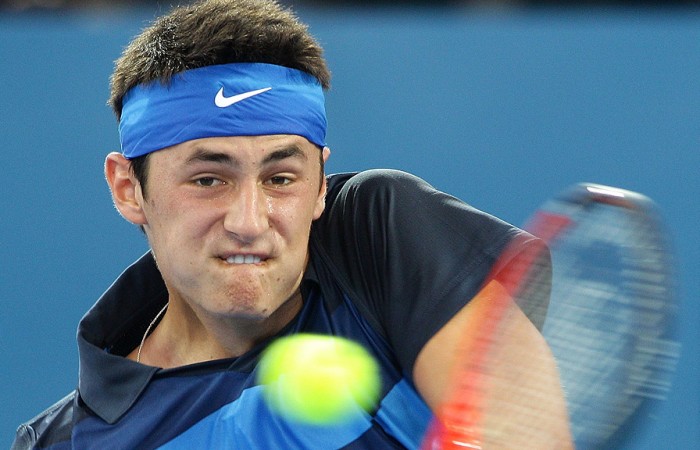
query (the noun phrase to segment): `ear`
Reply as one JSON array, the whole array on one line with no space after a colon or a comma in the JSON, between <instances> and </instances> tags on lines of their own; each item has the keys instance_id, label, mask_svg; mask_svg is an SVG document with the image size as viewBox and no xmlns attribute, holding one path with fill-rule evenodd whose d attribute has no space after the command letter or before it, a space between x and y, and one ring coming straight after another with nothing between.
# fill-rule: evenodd
<instances>
[{"instance_id":1,"label":"ear","mask_svg":"<svg viewBox=\"0 0 700 450\"><path fill-rule=\"evenodd\" d=\"M105 163L105 176L111 192L114 204L117 209L124 218L130 222L137 225L143 225L147 223L145 215L142 206L144 201L140 184L131 171L131 163L121 153L113 152L107 155Z\"/></svg>"},{"instance_id":2,"label":"ear","mask_svg":"<svg viewBox=\"0 0 700 450\"><path fill-rule=\"evenodd\" d=\"M315 206L313 219L315 220L319 218L323 212L325 208L325 202L327 191L327 181L325 175L322 178L322 183L320 189L319 195ZM324 147L322 151L322 156L324 164L324 168L331 153L329 147Z\"/></svg>"}]
</instances>

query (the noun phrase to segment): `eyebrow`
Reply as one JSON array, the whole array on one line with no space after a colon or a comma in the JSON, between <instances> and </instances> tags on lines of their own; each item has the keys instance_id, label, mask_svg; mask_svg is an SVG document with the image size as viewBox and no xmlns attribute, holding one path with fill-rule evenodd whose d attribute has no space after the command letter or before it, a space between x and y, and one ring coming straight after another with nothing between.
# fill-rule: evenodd
<instances>
[{"instance_id":1,"label":"eyebrow","mask_svg":"<svg viewBox=\"0 0 700 450\"><path fill-rule=\"evenodd\" d=\"M298 146L293 144L286 147L272 152L265 157L263 161L263 164L271 163L277 161L283 160L289 158L300 158L306 161L307 157L305 152Z\"/></svg>"},{"instance_id":2,"label":"eyebrow","mask_svg":"<svg viewBox=\"0 0 700 450\"><path fill-rule=\"evenodd\" d=\"M186 160L187 163L204 162L210 162L221 163L231 165L235 165L236 163L235 159L226 153L213 151L201 148L197 148L195 152Z\"/></svg>"},{"instance_id":3,"label":"eyebrow","mask_svg":"<svg viewBox=\"0 0 700 450\"><path fill-rule=\"evenodd\" d=\"M211 162L235 166L239 165L237 159L233 156L227 153L214 151L203 148L199 148L187 159L187 163L204 162ZM264 165L290 158L300 158L306 160L308 155L298 146L293 144L286 147L273 151L262 160L262 165Z\"/></svg>"}]
</instances>

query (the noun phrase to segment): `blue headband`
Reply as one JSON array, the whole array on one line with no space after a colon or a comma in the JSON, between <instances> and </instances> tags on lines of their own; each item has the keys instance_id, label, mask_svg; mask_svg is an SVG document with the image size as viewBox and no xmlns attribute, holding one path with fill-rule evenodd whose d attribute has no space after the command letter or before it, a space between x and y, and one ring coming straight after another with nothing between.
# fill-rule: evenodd
<instances>
[{"instance_id":1,"label":"blue headband","mask_svg":"<svg viewBox=\"0 0 700 450\"><path fill-rule=\"evenodd\" d=\"M197 138L227 136L250 136L284 134L301 135L320 147L325 146L326 123L323 90L316 78L302 71L275 65L259 63L234 63L222 65L209 66L185 71L174 76L168 85L158 81L136 86L128 91L124 99L119 129L122 152L129 159Z\"/></svg>"}]
</instances>

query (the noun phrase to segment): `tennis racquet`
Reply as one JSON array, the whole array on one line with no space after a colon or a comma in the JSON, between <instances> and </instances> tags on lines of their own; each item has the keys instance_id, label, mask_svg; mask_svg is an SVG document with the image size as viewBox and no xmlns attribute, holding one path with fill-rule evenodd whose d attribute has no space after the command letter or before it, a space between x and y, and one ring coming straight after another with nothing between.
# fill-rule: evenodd
<instances>
[{"instance_id":1,"label":"tennis racquet","mask_svg":"<svg viewBox=\"0 0 700 450\"><path fill-rule=\"evenodd\" d=\"M650 408L665 397L679 352L679 345L673 340L674 322L677 312L672 254L664 227L654 204L643 195L625 190L592 184L579 184L547 203L537 211L525 229L542 240L547 246L515 244L505 250L494 267L498 279L508 293L490 300L488 309L478 313L478 336L467 330L459 347L459 357L445 401L429 428L422 446L423 450L439 450L509 448L508 439L490 440L499 421L484 416L489 400L486 394L490 377L497 376L492 366L508 337L508 306L513 300L537 322L538 307L528 310L539 293L550 294L548 308L538 308L545 316L542 333L554 357L561 383L571 436L577 449L613 448L623 442L625 433L629 433L648 416ZM535 400L531 414L539 414L550 400L547 389L539 393L529 393ZM518 414L529 414L530 409L521 406Z\"/></svg>"}]
</instances>

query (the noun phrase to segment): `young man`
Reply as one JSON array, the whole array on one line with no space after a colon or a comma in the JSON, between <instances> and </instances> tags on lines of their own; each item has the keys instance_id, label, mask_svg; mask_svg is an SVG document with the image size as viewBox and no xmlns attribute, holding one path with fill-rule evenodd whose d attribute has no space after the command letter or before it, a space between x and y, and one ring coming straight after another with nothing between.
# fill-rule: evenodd
<instances>
[{"instance_id":1,"label":"young man","mask_svg":"<svg viewBox=\"0 0 700 450\"><path fill-rule=\"evenodd\" d=\"M331 153L325 142L326 121L322 95L331 79L319 46L292 14L271 1L212 0L173 10L137 37L116 63L110 100L119 121L122 152L108 154L104 170L116 207L124 218L142 228L152 250L124 272L79 324L80 376L77 390L19 429L13 448L134 448L361 449L417 448L430 418L442 400L459 337L466 327L478 327L472 317L504 288L487 277L500 251L516 238L527 245L535 240L517 229L436 190L423 181L405 173L380 170L325 177L324 164ZM374 411L357 414L341 424L318 427L291 422L268 411L256 382L256 367L262 350L275 338L299 332L339 335L363 344L381 364L382 398ZM555 368L543 339L530 319L513 303L508 325L513 331L513 349L500 355L491 392L517 406L532 408L541 394L562 400ZM496 448L567 448L569 441L564 404L555 402L535 414L515 415L518 408L498 407L486 412L496 417L503 432L491 441ZM530 363L542 355L548 364Z\"/></svg>"}]
</instances>

